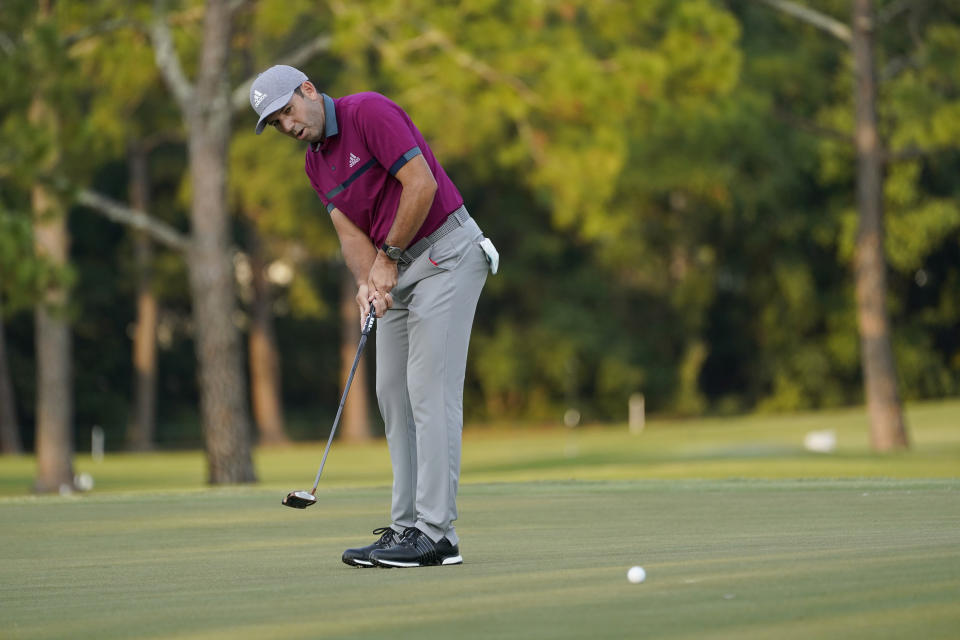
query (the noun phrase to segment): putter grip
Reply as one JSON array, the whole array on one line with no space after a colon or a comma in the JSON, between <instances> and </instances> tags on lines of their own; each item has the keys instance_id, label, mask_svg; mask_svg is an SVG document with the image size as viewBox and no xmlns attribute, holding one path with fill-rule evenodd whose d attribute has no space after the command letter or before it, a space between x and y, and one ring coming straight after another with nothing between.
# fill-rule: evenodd
<instances>
[{"instance_id":1,"label":"putter grip","mask_svg":"<svg viewBox=\"0 0 960 640\"><path fill-rule=\"evenodd\" d=\"M375 311L375 307L373 303L371 303L366 319L362 328L362 335L367 336L372 328L374 324L376 318Z\"/></svg>"}]
</instances>

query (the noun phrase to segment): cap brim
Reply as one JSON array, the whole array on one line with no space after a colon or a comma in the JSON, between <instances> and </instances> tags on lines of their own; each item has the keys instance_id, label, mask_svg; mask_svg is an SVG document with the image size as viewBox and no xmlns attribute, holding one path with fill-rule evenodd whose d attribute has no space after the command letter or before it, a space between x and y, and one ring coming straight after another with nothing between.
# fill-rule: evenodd
<instances>
[{"instance_id":1,"label":"cap brim","mask_svg":"<svg viewBox=\"0 0 960 640\"><path fill-rule=\"evenodd\" d=\"M269 103L264 109L260 118L257 123L255 130L257 135L261 134L264 129L267 125L266 119L275 112L286 106L292 97L295 90L291 90L291 91Z\"/></svg>"}]
</instances>

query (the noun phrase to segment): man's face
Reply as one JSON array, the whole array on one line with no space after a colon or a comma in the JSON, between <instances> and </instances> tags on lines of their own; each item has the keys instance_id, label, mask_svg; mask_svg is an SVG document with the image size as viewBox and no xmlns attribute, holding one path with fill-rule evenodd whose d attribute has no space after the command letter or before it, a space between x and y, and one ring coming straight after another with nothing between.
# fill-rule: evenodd
<instances>
[{"instance_id":1,"label":"man's face","mask_svg":"<svg viewBox=\"0 0 960 640\"><path fill-rule=\"evenodd\" d=\"M300 88L302 95L294 93L290 100L285 106L271 114L266 121L268 125L272 125L279 131L295 139L315 143L322 141L325 127L325 115L322 97L316 90L310 82L304 82Z\"/></svg>"}]
</instances>

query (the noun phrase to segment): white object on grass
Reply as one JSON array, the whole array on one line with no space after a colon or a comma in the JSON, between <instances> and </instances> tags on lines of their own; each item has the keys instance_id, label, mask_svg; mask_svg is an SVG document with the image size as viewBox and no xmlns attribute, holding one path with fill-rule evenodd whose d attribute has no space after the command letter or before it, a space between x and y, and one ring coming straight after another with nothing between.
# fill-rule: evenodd
<instances>
[{"instance_id":1,"label":"white object on grass","mask_svg":"<svg viewBox=\"0 0 960 640\"><path fill-rule=\"evenodd\" d=\"M91 491L94 487L94 480L91 474L83 472L76 475L74 479L74 483L77 489L81 491Z\"/></svg>"},{"instance_id":2,"label":"white object on grass","mask_svg":"<svg viewBox=\"0 0 960 640\"><path fill-rule=\"evenodd\" d=\"M644 582L646 576L646 572L642 567L638 566L633 566L628 570L627 574L627 578L630 583L637 584Z\"/></svg>"},{"instance_id":3,"label":"white object on grass","mask_svg":"<svg viewBox=\"0 0 960 640\"><path fill-rule=\"evenodd\" d=\"M836 447L836 434L834 430L820 430L818 431L812 431L807 433L804 438L804 447L809 451L820 453L832 453Z\"/></svg>"},{"instance_id":4,"label":"white object on grass","mask_svg":"<svg viewBox=\"0 0 960 640\"><path fill-rule=\"evenodd\" d=\"M630 434L639 434L644 430L645 424L645 396L641 393L637 392L632 394L629 398L628 403L628 426Z\"/></svg>"}]
</instances>

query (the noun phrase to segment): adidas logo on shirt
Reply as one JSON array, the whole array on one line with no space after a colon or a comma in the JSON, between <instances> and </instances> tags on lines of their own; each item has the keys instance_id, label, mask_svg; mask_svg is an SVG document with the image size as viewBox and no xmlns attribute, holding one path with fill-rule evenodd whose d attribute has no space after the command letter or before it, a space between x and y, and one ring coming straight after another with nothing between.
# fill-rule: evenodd
<instances>
[{"instance_id":1,"label":"adidas logo on shirt","mask_svg":"<svg viewBox=\"0 0 960 640\"><path fill-rule=\"evenodd\" d=\"M355 155L356 154L351 153L349 157L349 167L352 168L357 164L360 162L360 158Z\"/></svg>"}]
</instances>

